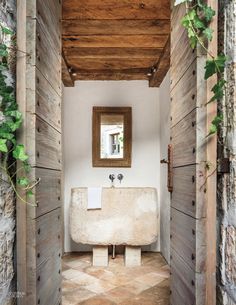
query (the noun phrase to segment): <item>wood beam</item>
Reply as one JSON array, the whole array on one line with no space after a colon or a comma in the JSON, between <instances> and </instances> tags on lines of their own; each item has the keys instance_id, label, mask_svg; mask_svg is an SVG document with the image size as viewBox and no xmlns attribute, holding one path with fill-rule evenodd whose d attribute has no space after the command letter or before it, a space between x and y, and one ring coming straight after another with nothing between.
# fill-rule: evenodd
<instances>
[{"instance_id":1,"label":"wood beam","mask_svg":"<svg viewBox=\"0 0 236 305\"><path fill-rule=\"evenodd\" d=\"M92 73L80 73L78 74L74 77L75 81L78 80L100 80L104 81L109 80L148 80L148 78L145 74L125 73L107 72L109 73L96 73L90 72Z\"/></svg>"},{"instance_id":2,"label":"wood beam","mask_svg":"<svg viewBox=\"0 0 236 305\"><path fill-rule=\"evenodd\" d=\"M63 19L170 19L170 1L168 0L127 0L79 0L67 0L63 2Z\"/></svg>"},{"instance_id":3,"label":"wood beam","mask_svg":"<svg viewBox=\"0 0 236 305\"><path fill-rule=\"evenodd\" d=\"M62 20L62 36L71 35L153 35L164 34L168 35L170 31L170 19L164 20L134 20L96 20L79 19L75 20Z\"/></svg>"},{"instance_id":4,"label":"wood beam","mask_svg":"<svg viewBox=\"0 0 236 305\"><path fill-rule=\"evenodd\" d=\"M74 87L74 81L69 71L66 61L64 57L64 55L62 55L62 80L65 87Z\"/></svg>"},{"instance_id":5,"label":"wood beam","mask_svg":"<svg viewBox=\"0 0 236 305\"><path fill-rule=\"evenodd\" d=\"M147 74L149 70L149 69L142 68L136 69L138 68L134 69L116 69L110 70L112 69L94 70L89 70L81 69L75 70L73 71L75 75L73 76L74 80L148 80L148 78Z\"/></svg>"},{"instance_id":6,"label":"wood beam","mask_svg":"<svg viewBox=\"0 0 236 305\"><path fill-rule=\"evenodd\" d=\"M150 78L149 83L149 87L159 87L163 80L165 76L169 69L170 65L170 38L169 38L166 44L164 50L163 48L163 53L159 60L159 61L156 66L156 70Z\"/></svg>"},{"instance_id":7,"label":"wood beam","mask_svg":"<svg viewBox=\"0 0 236 305\"><path fill-rule=\"evenodd\" d=\"M145 68L150 68L155 64L158 59L159 58L152 57L154 58L134 58L136 59L128 58L113 58L107 59L107 58L85 59L74 59L68 58L68 62L69 66L74 70L72 71L79 69L91 70L116 69L124 69Z\"/></svg>"},{"instance_id":8,"label":"wood beam","mask_svg":"<svg viewBox=\"0 0 236 305\"><path fill-rule=\"evenodd\" d=\"M144 58L142 59L149 58L159 58L162 53L163 49L161 48L156 49L154 48L106 48L102 47L90 48L89 47L83 48L75 47L77 48L64 48L63 50L65 57L69 59L67 60L76 59L97 59L104 58L109 59L113 58L128 59L132 58L133 59Z\"/></svg>"},{"instance_id":9,"label":"wood beam","mask_svg":"<svg viewBox=\"0 0 236 305\"><path fill-rule=\"evenodd\" d=\"M100 35L96 36L71 36L63 37L63 47L91 47L89 48L98 47L106 47L129 48L146 47L149 48L162 48L165 46L168 36L166 35L133 35L129 36L115 35L105 36L107 35Z\"/></svg>"}]
</instances>

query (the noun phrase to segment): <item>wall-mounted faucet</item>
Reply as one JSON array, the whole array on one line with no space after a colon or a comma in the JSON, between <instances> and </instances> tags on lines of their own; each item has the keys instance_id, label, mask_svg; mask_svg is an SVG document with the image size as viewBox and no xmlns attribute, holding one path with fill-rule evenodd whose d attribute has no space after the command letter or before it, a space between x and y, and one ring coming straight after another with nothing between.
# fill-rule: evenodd
<instances>
[{"instance_id":1,"label":"wall-mounted faucet","mask_svg":"<svg viewBox=\"0 0 236 305\"><path fill-rule=\"evenodd\" d=\"M124 177L123 174L118 174L118 176L117 177L120 182L121 185L121 181L122 181Z\"/></svg>"},{"instance_id":2,"label":"wall-mounted faucet","mask_svg":"<svg viewBox=\"0 0 236 305\"><path fill-rule=\"evenodd\" d=\"M109 178L111 181L111 187L115 187L114 186L115 175L114 174L111 174L110 173Z\"/></svg>"}]
</instances>

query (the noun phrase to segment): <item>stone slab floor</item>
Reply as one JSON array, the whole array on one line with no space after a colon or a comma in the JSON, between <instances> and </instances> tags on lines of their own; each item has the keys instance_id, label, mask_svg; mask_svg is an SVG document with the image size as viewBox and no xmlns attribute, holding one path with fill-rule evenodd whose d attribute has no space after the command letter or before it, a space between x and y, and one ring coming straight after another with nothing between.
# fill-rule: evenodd
<instances>
[{"instance_id":1,"label":"stone slab floor","mask_svg":"<svg viewBox=\"0 0 236 305\"><path fill-rule=\"evenodd\" d=\"M128 268L124 266L124 259L123 255L118 255L115 260L109 259L109 267L93 267L91 264L92 254L72 254L68 255L63 258L63 273L62 271L63 281L62 286L63 300L62 305L117 305L169 305L169 299L170 295L169 288L169 268L166 262L159 253L151 253L142 253L142 266L138 267L130 267Z\"/></svg>"}]
</instances>

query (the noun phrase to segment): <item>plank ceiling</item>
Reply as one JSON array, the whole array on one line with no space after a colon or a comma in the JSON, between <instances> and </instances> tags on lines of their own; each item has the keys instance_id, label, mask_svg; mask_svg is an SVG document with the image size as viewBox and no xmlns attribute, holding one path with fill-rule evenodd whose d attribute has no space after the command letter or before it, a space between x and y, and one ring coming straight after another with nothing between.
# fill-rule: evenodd
<instances>
[{"instance_id":1,"label":"plank ceiling","mask_svg":"<svg viewBox=\"0 0 236 305\"><path fill-rule=\"evenodd\" d=\"M63 81L66 86L73 86L74 80L149 80L150 87L155 87L160 85L169 68L170 51L169 48L170 24L170 4L169 0L63 0L62 27L63 55Z\"/></svg>"}]
</instances>

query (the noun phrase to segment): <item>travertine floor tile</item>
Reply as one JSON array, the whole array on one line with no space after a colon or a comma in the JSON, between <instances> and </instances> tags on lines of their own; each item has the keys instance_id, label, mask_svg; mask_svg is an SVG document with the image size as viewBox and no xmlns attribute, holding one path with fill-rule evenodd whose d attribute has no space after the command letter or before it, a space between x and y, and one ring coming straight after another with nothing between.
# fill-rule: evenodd
<instances>
[{"instance_id":1,"label":"travertine floor tile","mask_svg":"<svg viewBox=\"0 0 236 305\"><path fill-rule=\"evenodd\" d=\"M169 305L169 268L162 256L157 253L149 253L142 253L142 266L138 267L125 267L123 255L118 255L114 261L110 259L110 263L108 267L93 267L91 263L92 253L74 253L63 258L63 270L62 274L63 278L62 288L63 300L62 305L152 305Z\"/></svg>"}]
</instances>

